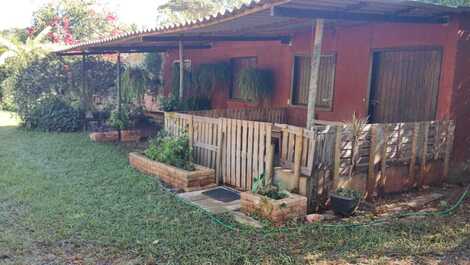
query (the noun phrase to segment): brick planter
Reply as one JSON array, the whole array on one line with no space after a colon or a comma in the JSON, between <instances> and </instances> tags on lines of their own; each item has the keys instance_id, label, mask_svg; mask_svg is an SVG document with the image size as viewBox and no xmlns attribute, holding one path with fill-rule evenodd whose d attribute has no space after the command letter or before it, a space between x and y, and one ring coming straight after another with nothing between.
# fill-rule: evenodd
<instances>
[{"instance_id":1,"label":"brick planter","mask_svg":"<svg viewBox=\"0 0 470 265\"><path fill-rule=\"evenodd\" d=\"M89 134L89 136L92 141L99 142L112 142L117 141L119 140L119 136L118 131L109 131L107 132L94 132ZM134 142L138 141L144 137L143 132L140 130L122 130L121 133L121 141L124 142Z\"/></svg>"},{"instance_id":2,"label":"brick planter","mask_svg":"<svg viewBox=\"0 0 470 265\"><path fill-rule=\"evenodd\" d=\"M290 193L288 198L277 200L271 199L271 198L250 192L241 192L241 211L247 214L252 214L254 213L259 214L269 220L275 225L279 226L284 224L288 221L298 219L302 220L305 216L307 211L307 197Z\"/></svg>"},{"instance_id":3,"label":"brick planter","mask_svg":"<svg viewBox=\"0 0 470 265\"><path fill-rule=\"evenodd\" d=\"M146 174L158 177L164 182L175 188L184 190L186 192L204 189L215 186L215 170L198 165L194 165L197 169L193 171L189 171L152 160L139 153L134 152L129 154L129 161L130 165L139 171Z\"/></svg>"}]
</instances>

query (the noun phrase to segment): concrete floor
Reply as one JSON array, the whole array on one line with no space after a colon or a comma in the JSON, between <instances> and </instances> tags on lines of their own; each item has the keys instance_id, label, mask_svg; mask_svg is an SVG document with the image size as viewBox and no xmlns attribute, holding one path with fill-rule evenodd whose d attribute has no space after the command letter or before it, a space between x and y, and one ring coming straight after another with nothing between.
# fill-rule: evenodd
<instances>
[{"instance_id":1,"label":"concrete floor","mask_svg":"<svg viewBox=\"0 0 470 265\"><path fill-rule=\"evenodd\" d=\"M237 222L258 228L262 226L258 221L246 215L240 211L240 200L237 200L225 203L226 202L219 201L212 198L203 194L203 192L211 190L218 188L219 187L213 187L208 189L197 191L182 193L176 195L214 214L231 214ZM224 186L224 188L237 192L239 192L235 190Z\"/></svg>"}]
</instances>

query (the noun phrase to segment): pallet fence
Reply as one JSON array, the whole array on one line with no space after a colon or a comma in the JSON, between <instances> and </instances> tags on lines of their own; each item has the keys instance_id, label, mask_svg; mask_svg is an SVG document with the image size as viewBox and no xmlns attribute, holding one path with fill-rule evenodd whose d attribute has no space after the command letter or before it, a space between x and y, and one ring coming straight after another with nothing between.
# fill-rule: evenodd
<instances>
[{"instance_id":1,"label":"pallet fence","mask_svg":"<svg viewBox=\"0 0 470 265\"><path fill-rule=\"evenodd\" d=\"M171 135L180 135L187 131L193 148L193 156L196 163L215 169L218 177L218 183L232 186L241 190L250 190L254 178L262 173L272 176L276 160L282 168L292 170L294 180L299 186L297 190L306 190L309 201L310 209L318 209L326 203L330 192L340 187L348 187L363 191L368 198L386 193L403 191L407 189L442 182L448 175L450 156L452 151L455 126L454 122L449 120L411 123L368 124L354 132L349 124L320 124L312 130L280 123L233 119L222 117L209 117L193 115L185 113L165 113L165 128ZM300 178L307 178L304 183Z\"/></svg>"}]
</instances>

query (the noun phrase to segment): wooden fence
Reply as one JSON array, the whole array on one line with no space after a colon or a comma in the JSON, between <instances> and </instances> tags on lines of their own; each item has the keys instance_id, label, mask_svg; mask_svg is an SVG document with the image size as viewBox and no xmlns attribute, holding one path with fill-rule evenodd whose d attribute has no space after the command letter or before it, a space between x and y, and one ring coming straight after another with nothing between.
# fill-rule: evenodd
<instances>
[{"instance_id":1,"label":"wooden fence","mask_svg":"<svg viewBox=\"0 0 470 265\"><path fill-rule=\"evenodd\" d=\"M200 111L196 111L186 112L189 114L214 118L226 118L243 120L254 121L266 122L277 123L287 123L287 108L257 108L255 109L217 109Z\"/></svg>"},{"instance_id":2,"label":"wooden fence","mask_svg":"<svg viewBox=\"0 0 470 265\"><path fill-rule=\"evenodd\" d=\"M327 201L329 192L339 187L348 187L363 191L369 197L386 193L403 191L410 188L442 182L447 175L449 168L450 155L452 150L455 125L452 120L411 123L377 124L368 124L354 131L349 124L318 125L312 130L284 124L222 118L213 118L177 113L165 113L165 128L170 134L179 135L187 130L194 149L195 162L215 169L220 183L230 185L242 190L251 189L253 178L262 173L272 176L274 164L277 160L282 168L292 170L292 177L297 185L297 191L305 190L310 202L310 208L315 210Z\"/></svg>"}]
</instances>

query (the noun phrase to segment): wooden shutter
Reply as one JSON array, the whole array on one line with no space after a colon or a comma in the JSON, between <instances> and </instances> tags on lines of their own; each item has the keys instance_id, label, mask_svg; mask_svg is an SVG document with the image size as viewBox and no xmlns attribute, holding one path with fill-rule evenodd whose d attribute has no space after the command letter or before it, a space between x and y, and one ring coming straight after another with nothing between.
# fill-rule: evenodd
<instances>
[{"instance_id":1,"label":"wooden shutter","mask_svg":"<svg viewBox=\"0 0 470 265\"><path fill-rule=\"evenodd\" d=\"M257 58L255 57L244 57L242 58L233 58L231 59L232 71L232 84L230 94L230 98L234 99L245 100L242 96L241 91L237 84L237 79L238 81L239 74L242 70L247 68L256 67L257 62Z\"/></svg>"},{"instance_id":2,"label":"wooden shutter","mask_svg":"<svg viewBox=\"0 0 470 265\"><path fill-rule=\"evenodd\" d=\"M331 109L332 105L335 74L336 57L335 54L321 55L319 78L316 102L316 108ZM308 101L308 97L310 77L310 73L311 61L309 56L296 56L294 60L294 74L293 85L292 102L296 105L307 105Z\"/></svg>"},{"instance_id":3,"label":"wooden shutter","mask_svg":"<svg viewBox=\"0 0 470 265\"><path fill-rule=\"evenodd\" d=\"M372 122L396 123L394 122L408 122L434 120L436 115L437 100L441 67L441 59L442 57L440 49L425 49L421 50L393 50L374 53L374 59L371 92L370 113Z\"/></svg>"}]
</instances>

